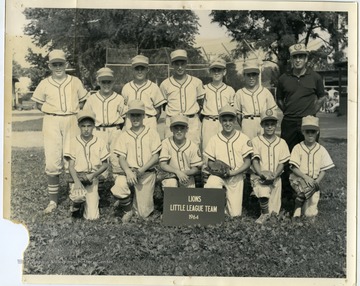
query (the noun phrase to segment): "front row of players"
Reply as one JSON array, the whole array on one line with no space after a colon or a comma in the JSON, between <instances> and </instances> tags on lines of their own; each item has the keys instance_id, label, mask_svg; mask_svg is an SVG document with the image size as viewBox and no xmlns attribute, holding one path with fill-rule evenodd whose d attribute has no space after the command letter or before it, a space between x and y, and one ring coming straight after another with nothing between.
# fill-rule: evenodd
<instances>
[{"instance_id":1,"label":"front row of players","mask_svg":"<svg viewBox=\"0 0 360 286\"><path fill-rule=\"evenodd\" d=\"M261 115L261 126L264 133L251 140L243 133L235 129L237 117L235 108L227 105L221 109L219 115L222 131L211 137L203 153L203 161L198 145L186 138L188 127L188 118L182 115L172 116L170 126L172 135L161 142L159 135L156 131L144 125L145 109L143 102L139 100L129 101L127 115L132 127L120 133L111 149L118 159L120 172L114 171L114 185L111 189L112 194L118 199L114 205L123 212L122 221L127 223L134 214L144 218L148 217L154 210L153 197L156 179L155 165L159 164L161 169L175 175L162 181L162 187L181 187L195 188L194 176L207 169L209 161L221 160L230 166L229 175L223 178L210 173L204 188L226 188L226 214L232 217L240 216L242 212L242 204L245 174L251 168L251 184L260 204L261 214L256 223L263 224L273 213L278 214L281 206L281 174L285 164L289 161L292 171L290 182L296 193L294 217L317 215L317 207L320 195L319 184L325 175L325 171L335 166L326 149L315 141L319 130L319 119L312 116L303 117L302 130L305 140L296 146L291 154L285 141L275 134L278 118L272 109ZM93 134L96 118L90 110L81 110L77 116L81 134L74 139L70 149L64 152L66 158L69 162L69 172L74 181L69 192L85 187L86 191L83 204L84 218L92 220L99 217L98 177L106 171L110 155L107 144ZM86 172L88 185L83 186L78 174ZM81 207L77 201L72 207L72 211L77 212Z\"/></svg>"}]
</instances>

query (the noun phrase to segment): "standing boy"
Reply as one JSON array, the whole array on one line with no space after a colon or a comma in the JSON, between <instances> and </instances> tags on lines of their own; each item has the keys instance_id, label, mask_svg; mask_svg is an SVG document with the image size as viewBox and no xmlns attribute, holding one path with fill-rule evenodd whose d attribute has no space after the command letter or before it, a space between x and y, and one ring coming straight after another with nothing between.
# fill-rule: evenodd
<instances>
[{"instance_id":1,"label":"standing boy","mask_svg":"<svg viewBox=\"0 0 360 286\"><path fill-rule=\"evenodd\" d=\"M203 118L202 123L202 150L205 150L207 144L210 138L220 132L222 129L221 125L219 121L219 111L223 106L228 105L233 106L235 92L233 88L227 85L223 81L223 79L226 74L226 62L222 59L216 59L210 64L209 69L210 74L213 81L205 86L205 95L204 99L203 108L201 112Z\"/></svg>"},{"instance_id":2,"label":"standing boy","mask_svg":"<svg viewBox=\"0 0 360 286\"><path fill-rule=\"evenodd\" d=\"M227 202L226 211L231 217L240 216L242 212L242 207L244 180L244 175L250 166L251 164L251 155L253 151L251 142L247 136L241 132L235 129L236 119L236 109L226 104L219 112L220 122L222 126L223 130L219 133L211 138L204 152L204 165L208 166L216 160L220 160L226 163L230 168L230 170L226 177L223 178L212 174L210 175L204 188L216 188L220 189L224 187L226 188L226 192Z\"/></svg>"},{"instance_id":3,"label":"standing boy","mask_svg":"<svg viewBox=\"0 0 360 286\"><path fill-rule=\"evenodd\" d=\"M181 113L189 119L188 138L196 144L200 145L201 125L198 114L200 111L205 91L201 80L186 73L187 62L188 60L186 50L175 50L170 54L171 62L171 66L173 69L173 75L162 82L160 88L167 102L166 109L166 117L165 138L172 136L170 128L171 117Z\"/></svg>"},{"instance_id":4,"label":"standing boy","mask_svg":"<svg viewBox=\"0 0 360 286\"><path fill-rule=\"evenodd\" d=\"M307 116L302 119L302 132L305 139L293 148L289 162L292 172L289 179L292 187L296 193L294 217L300 217L301 213L307 216L316 216L318 212L317 206L320 198L319 184L324 177L326 170L334 167L333 161L325 148L316 141L319 131L319 118L312 116Z\"/></svg>"},{"instance_id":5,"label":"standing boy","mask_svg":"<svg viewBox=\"0 0 360 286\"><path fill-rule=\"evenodd\" d=\"M62 50L54 50L49 53L49 61L48 66L51 72L50 76L41 81L35 90L31 99L36 102L36 107L44 113L43 125L45 160L45 171L47 176L49 197L50 201L47 207L45 208L44 213L50 213L57 209L59 185L59 177L64 166L63 150L69 146L71 138L75 137L78 131L76 115L82 107L86 99L88 93L79 79L73 76L67 75L65 71L67 65L66 61L65 54Z\"/></svg>"},{"instance_id":6,"label":"standing boy","mask_svg":"<svg viewBox=\"0 0 360 286\"><path fill-rule=\"evenodd\" d=\"M157 132L157 121L161 114L161 106L166 103L166 101L159 88L156 84L146 78L149 72L149 59L142 55L138 55L131 59L133 77L134 79L126 84L124 86L121 93L124 97L126 103L136 99L143 101L145 106L145 112L144 125L154 129ZM129 129L131 126L130 119L126 119L126 129Z\"/></svg>"},{"instance_id":7,"label":"standing boy","mask_svg":"<svg viewBox=\"0 0 360 286\"><path fill-rule=\"evenodd\" d=\"M118 155L120 165L123 171L123 174L114 174L115 178L115 183L111 190L114 196L119 199L119 205L125 213L122 218L122 222L128 222L131 218L133 214L132 207L141 218L146 218L153 212L154 208L153 196L156 176L154 166L158 161L161 148L161 143L159 135L154 129L144 126L143 122L145 115L145 106L143 102L139 100L134 100L128 103L128 116L131 122L132 127L121 134L116 142L114 149L114 153ZM132 200L130 186L135 189L134 199Z\"/></svg>"},{"instance_id":8,"label":"standing boy","mask_svg":"<svg viewBox=\"0 0 360 286\"><path fill-rule=\"evenodd\" d=\"M83 110L79 112L77 118L81 134L72 139L71 144L68 148L64 150L64 156L69 162L69 172L75 184L70 184L70 193L81 188L86 188L86 193L84 211L83 215L85 219L93 220L99 218L99 211L98 176L104 172L108 168L107 159L110 154L108 150L107 145L102 139L93 135L93 131L95 127L95 114L88 110ZM78 212L81 208L79 204L73 204L72 209L73 213Z\"/></svg>"},{"instance_id":9,"label":"standing boy","mask_svg":"<svg viewBox=\"0 0 360 286\"><path fill-rule=\"evenodd\" d=\"M243 70L245 81L245 87L236 92L234 100L234 107L236 108L238 116L238 121L242 128L242 132L252 139L259 135L261 135L262 129L260 125L260 113L264 112L269 109L274 110L278 107L277 106L273 96L270 91L259 84L259 79L260 69L258 63L254 61L246 61L243 66Z\"/></svg>"},{"instance_id":10,"label":"standing boy","mask_svg":"<svg viewBox=\"0 0 360 286\"><path fill-rule=\"evenodd\" d=\"M176 178L163 179L162 183L163 187L179 187L179 186L191 188L195 188L195 184L194 175L199 173L202 162L201 154L198 146L194 143L186 138L186 136L188 129L188 118L182 115L172 116L170 128L173 134L173 136L167 138L162 141L162 147L159 160L161 169L167 172L174 173Z\"/></svg>"},{"instance_id":11,"label":"standing boy","mask_svg":"<svg viewBox=\"0 0 360 286\"><path fill-rule=\"evenodd\" d=\"M252 165L254 173L251 174L251 181L254 192L259 201L261 211L261 215L256 221L256 223L262 224L269 218L272 212L278 214L281 206L281 190L282 186L280 176L283 170L284 164L290 159L290 153L286 142L275 134L278 119L275 111L270 109L261 114L261 126L264 130L262 135L255 137L252 141L253 148Z\"/></svg>"}]
</instances>

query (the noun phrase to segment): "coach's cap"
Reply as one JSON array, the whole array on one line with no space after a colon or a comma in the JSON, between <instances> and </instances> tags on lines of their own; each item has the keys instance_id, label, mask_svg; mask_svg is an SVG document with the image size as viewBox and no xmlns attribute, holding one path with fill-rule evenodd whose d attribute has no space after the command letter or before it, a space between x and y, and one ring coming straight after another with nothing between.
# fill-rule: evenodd
<instances>
[{"instance_id":1,"label":"coach's cap","mask_svg":"<svg viewBox=\"0 0 360 286\"><path fill-rule=\"evenodd\" d=\"M49 58L49 63L58 62L66 62L66 57L64 51L62 50L55 49L50 52L48 56Z\"/></svg>"},{"instance_id":2,"label":"coach's cap","mask_svg":"<svg viewBox=\"0 0 360 286\"><path fill-rule=\"evenodd\" d=\"M178 49L180 50L176 50L174 51L170 54L171 62L173 62L179 60L183 60L187 61L188 57L187 59L187 52L184 50Z\"/></svg>"},{"instance_id":3,"label":"coach's cap","mask_svg":"<svg viewBox=\"0 0 360 286\"><path fill-rule=\"evenodd\" d=\"M289 47L290 56L292 56L298 54L307 54L309 53L305 45L303 44L296 44Z\"/></svg>"},{"instance_id":4,"label":"coach's cap","mask_svg":"<svg viewBox=\"0 0 360 286\"><path fill-rule=\"evenodd\" d=\"M128 103L128 109L127 113L137 114L139 113L144 114L145 112L145 107L144 103L140 100L133 100Z\"/></svg>"},{"instance_id":5,"label":"coach's cap","mask_svg":"<svg viewBox=\"0 0 360 286\"><path fill-rule=\"evenodd\" d=\"M98 70L96 76L97 74L97 78L98 80L101 79L111 79L111 81L114 77L114 71L107 67L103 67L105 68L102 68Z\"/></svg>"},{"instance_id":6,"label":"coach's cap","mask_svg":"<svg viewBox=\"0 0 360 286\"><path fill-rule=\"evenodd\" d=\"M302 118L302 122L301 129L304 130L318 130L319 132L319 118L310 115Z\"/></svg>"},{"instance_id":7,"label":"coach's cap","mask_svg":"<svg viewBox=\"0 0 360 286\"><path fill-rule=\"evenodd\" d=\"M94 121L95 123L95 118L96 118L95 114L90 110L80 110L77 115L77 119L79 123L80 122L85 119L90 119Z\"/></svg>"},{"instance_id":8,"label":"coach's cap","mask_svg":"<svg viewBox=\"0 0 360 286\"><path fill-rule=\"evenodd\" d=\"M277 112L275 110L271 109L267 109L266 111L261 113L260 115L261 119L261 123L268 120L273 120L278 121L277 114Z\"/></svg>"},{"instance_id":9,"label":"coach's cap","mask_svg":"<svg viewBox=\"0 0 360 286\"><path fill-rule=\"evenodd\" d=\"M170 123L170 127L177 125L189 126L188 125L188 118L185 116L180 114L172 117L171 118Z\"/></svg>"},{"instance_id":10,"label":"coach's cap","mask_svg":"<svg viewBox=\"0 0 360 286\"><path fill-rule=\"evenodd\" d=\"M141 66L148 67L149 63L149 58L145 56L141 55L136 55L138 56L133 57L131 61L131 64L133 68L138 67L136 66Z\"/></svg>"},{"instance_id":11,"label":"coach's cap","mask_svg":"<svg viewBox=\"0 0 360 286\"><path fill-rule=\"evenodd\" d=\"M233 107L229 105L226 105L224 106L220 109L219 114L220 118L222 116L229 115L236 116L236 109Z\"/></svg>"},{"instance_id":12,"label":"coach's cap","mask_svg":"<svg viewBox=\"0 0 360 286\"><path fill-rule=\"evenodd\" d=\"M256 61L253 60L249 61L245 61L243 65L243 72L246 73L260 73L259 63Z\"/></svg>"},{"instance_id":13,"label":"coach's cap","mask_svg":"<svg viewBox=\"0 0 360 286\"><path fill-rule=\"evenodd\" d=\"M209 69L216 68L225 69L226 67L226 61L220 58L219 58L217 59L216 59L210 63Z\"/></svg>"}]
</instances>

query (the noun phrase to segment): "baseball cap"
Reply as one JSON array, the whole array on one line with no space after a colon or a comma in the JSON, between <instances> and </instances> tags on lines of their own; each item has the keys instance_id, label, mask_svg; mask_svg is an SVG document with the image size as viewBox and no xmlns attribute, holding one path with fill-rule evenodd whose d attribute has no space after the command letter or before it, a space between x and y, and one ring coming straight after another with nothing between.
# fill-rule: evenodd
<instances>
[{"instance_id":1,"label":"baseball cap","mask_svg":"<svg viewBox=\"0 0 360 286\"><path fill-rule=\"evenodd\" d=\"M319 118L310 115L302 118L302 122L301 129L304 130L318 130L319 132Z\"/></svg>"},{"instance_id":2,"label":"baseball cap","mask_svg":"<svg viewBox=\"0 0 360 286\"><path fill-rule=\"evenodd\" d=\"M188 125L188 118L185 116L180 114L172 117L171 118L170 123L170 127L177 125L189 126Z\"/></svg>"},{"instance_id":3,"label":"baseball cap","mask_svg":"<svg viewBox=\"0 0 360 286\"><path fill-rule=\"evenodd\" d=\"M56 49L54 50L52 50L48 55L49 59L49 63L58 62L66 62L66 57L64 51Z\"/></svg>"},{"instance_id":4,"label":"baseball cap","mask_svg":"<svg viewBox=\"0 0 360 286\"><path fill-rule=\"evenodd\" d=\"M229 105L226 105L224 106L220 109L219 114L220 117L225 115L229 115L236 116L236 109L233 107Z\"/></svg>"},{"instance_id":5,"label":"baseball cap","mask_svg":"<svg viewBox=\"0 0 360 286\"><path fill-rule=\"evenodd\" d=\"M95 118L96 118L95 114L90 110L80 110L77 115L77 121L79 122L86 118L92 119L95 123Z\"/></svg>"},{"instance_id":6,"label":"baseball cap","mask_svg":"<svg viewBox=\"0 0 360 286\"><path fill-rule=\"evenodd\" d=\"M292 56L298 54L307 54L309 53L305 45L303 44L295 44L289 47L290 56Z\"/></svg>"},{"instance_id":7,"label":"baseball cap","mask_svg":"<svg viewBox=\"0 0 360 286\"><path fill-rule=\"evenodd\" d=\"M273 120L278 121L277 114L277 112L276 111L271 109L267 109L266 111L261 113L260 115L261 119L261 123L268 120Z\"/></svg>"},{"instance_id":8,"label":"baseball cap","mask_svg":"<svg viewBox=\"0 0 360 286\"><path fill-rule=\"evenodd\" d=\"M209 69L215 68L219 68L224 69L226 68L226 61L220 58L216 59L210 63Z\"/></svg>"},{"instance_id":9,"label":"baseball cap","mask_svg":"<svg viewBox=\"0 0 360 286\"><path fill-rule=\"evenodd\" d=\"M144 114L145 112L145 107L144 103L140 100L133 100L128 103L128 109L127 113L137 114L138 113Z\"/></svg>"},{"instance_id":10,"label":"baseball cap","mask_svg":"<svg viewBox=\"0 0 360 286\"><path fill-rule=\"evenodd\" d=\"M98 81L100 79L112 79L114 78L114 74L113 70L109 69L111 68L105 67L100 69L97 72L97 77Z\"/></svg>"},{"instance_id":11,"label":"baseball cap","mask_svg":"<svg viewBox=\"0 0 360 286\"><path fill-rule=\"evenodd\" d=\"M136 55L138 56L133 57L131 61L132 67L135 68L135 67L140 66L148 67L149 63L149 58L145 56L141 55Z\"/></svg>"},{"instance_id":12,"label":"baseball cap","mask_svg":"<svg viewBox=\"0 0 360 286\"><path fill-rule=\"evenodd\" d=\"M243 72L246 73L260 73L260 70L259 65L257 61L245 61L243 65Z\"/></svg>"},{"instance_id":13,"label":"baseball cap","mask_svg":"<svg viewBox=\"0 0 360 286\"><path fill-rule=\"evenodd\" d=\"M173 62L177 60L183 60L187 61L187 52L184 50L179 49L174 51L170 54L171 62Z\"/></svg>"}]
</instances>

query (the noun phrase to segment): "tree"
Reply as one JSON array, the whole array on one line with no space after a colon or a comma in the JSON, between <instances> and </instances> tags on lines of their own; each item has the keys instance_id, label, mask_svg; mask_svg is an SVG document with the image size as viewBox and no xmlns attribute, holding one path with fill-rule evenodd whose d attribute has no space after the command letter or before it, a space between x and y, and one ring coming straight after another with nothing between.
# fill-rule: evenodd
<instances>
[{"instance_id":1,"label":"tree","mask_svg":"<svg viewBox=\"0 0 360 286\"><path fill-rule=\"evenodd\" d=\"M287 66L287 62L289 58L289 53L288 49L292 44L301 42L307 45L314 39L321 41L325 48L322 49L321 53L310 53L310 60L318 61L320 56L324 59L338 60L343 57L343 51L347 44L347 13L343 12L290 11L257 11L213 10L210 15L212 16L212 21L227 28L228 32L237 43L236 57L245 57L253 50L260 49L265 52L265 56L263 60L272 61L278 64L280 72L283 72ZM329 39L325 38L329 35Z\"/></svg>"},{"instance_id":2,"label":"tree","mask_svg":"<svg viewBox=\"0 0 360 286\"><path fill-rule=\"evenodd\" d=\"M23 12L30 22L25 28L25 34L30 35L37 46L45 47L49 50L55 48L62 48L68 53L70 65L78 71L78 75L86 84L93 85L95 72L106 63L106 48L118 48L122 46L129 46L134 47L135 55L143 49L156 49L161 47L180 48L191 48L195 40L195 36L198 32L198 18L193 11L185 10L178 11L170 10L132 10L106 9L102 10L94 9L56 9L28 8ZM41 68L36 58L30 52L29 59L33 66Z\"/></svg>"}]
</instances>

